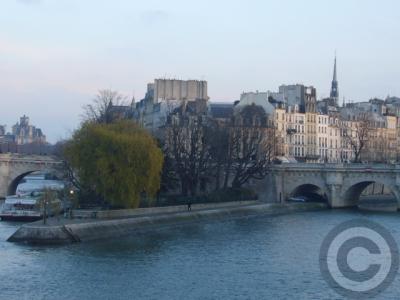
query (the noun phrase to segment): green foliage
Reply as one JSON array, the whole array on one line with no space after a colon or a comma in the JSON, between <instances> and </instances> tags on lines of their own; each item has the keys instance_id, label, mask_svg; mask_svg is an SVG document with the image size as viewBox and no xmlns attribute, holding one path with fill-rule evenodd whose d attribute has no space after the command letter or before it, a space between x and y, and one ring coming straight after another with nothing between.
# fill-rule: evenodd
<instances>
[{"instance_id":1,"label":"green foliage","mask_svg":"<svg viewBox=\"0 0 400 300\"><path fill-rule=\"evenodd\" d=\"M142 192L151 198L156 194L160 186L160 176L163 163L163 154L150 134L131 121L121 121L109 124L84 123L80 129L74 133L73 138L66 144L64 155L78 177L82 189L86 195L91 194L103 202L115 207L138 207Z\"/></svg>"}]
</instances>

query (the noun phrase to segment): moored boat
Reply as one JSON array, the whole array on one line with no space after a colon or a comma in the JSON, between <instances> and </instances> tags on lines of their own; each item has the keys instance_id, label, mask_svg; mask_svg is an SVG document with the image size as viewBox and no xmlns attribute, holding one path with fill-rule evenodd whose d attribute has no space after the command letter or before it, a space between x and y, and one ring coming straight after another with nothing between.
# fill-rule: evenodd
<instances>
[{"instance_id":1,"label":"moored boat","mask_svg":"<svg viewBox=\"0 0 400 300\"><path fill-rule=\"evenodd\" d=\"M19 196L10 196L6 198L0 210L0 216L1 220L22 221L34 221L39 219L42 217L42 213L36 208L37 200L31 197L18 195Z\"/></svg>"},{"instance_id":2,"label":"moored boat","mask_svg":"<svg viewBox=\"0 0 400 300\"><path fill-rule=\"evenodd\" d=\"M8 196L5 200L3 204L0 209L0 216L1 220L16 221L34 221L43 218L44 206L43 193L39 192L34 192L22 195ZM62 202L58 199L54 199L49 201L46 205L46 214L50 216L58 214L62 211Z\"/></svg>"}]
</instances>

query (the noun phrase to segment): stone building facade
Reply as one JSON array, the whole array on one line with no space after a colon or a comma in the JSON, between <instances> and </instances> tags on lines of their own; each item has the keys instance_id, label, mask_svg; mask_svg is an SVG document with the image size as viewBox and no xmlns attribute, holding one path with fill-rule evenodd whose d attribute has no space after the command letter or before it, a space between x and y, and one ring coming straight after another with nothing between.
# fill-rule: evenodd
<instances>
[{"instance_id":1,"label":"stone building facade","mask_svg":"<svg viewBox=\"0 0 400 300\"><path fill-rule=\"evenodd\" d=\"M15 138L15 142L20 145L24 144L37 143L46 143L46 136L45 136L40 128L36 128L35 126L31 125L29 121L29 117L28 117L24 115L20 118L20 122L12 126L12 134Z\"/></svg>"},{"instance_id":2,"label":"stone building facade","mask_svg":"<svg viewBox=\"0 0 400 300\"><path fill-rule=\"evenodd\" d=\"M147 87L147 91L144 99L135 104L133 118L140 124L151 132L155 132L166 123L168 115L172 113L174 110L187 102L191 102L198 101L207 102L209 98L207 88L207 81L191 80L161 79L155 79L153 83L149 83Z\"/></svg>"},{"instance_id":3,"label":"stone building facade","mask_svg":"<svg viewBox=\"0 0 400 300\"><path fill-rule=\"evenodd\" d=\"M41 129L34 126L30 124L29 117L25 116L21 117L19 122L12 126L12 133L6 133L3 125L3 130L0 130L0 140L3 140L5 142L14 142L18 145L31 144L33 143L44 144L46 143L46 137L43 133Z\"/></svg>"},{"instance_id":4,"label":"stone building facade","mask_svg":"<svg viewBox=\"0 0 400 300\"><path fill-rule=\"evenodd\" d=\"M155 79L153 83L149 83L145 98L130 106L131 117L144 127L154 134L165 126L169 115L176 111L178 107L188 107L201 106L203 112L207 111L209 116L221 122L228 122L232 117L249 105L254 105L262 107L268 118L274 125L276 137L276 156L285 158L292 161L319 163L329 162L334 163L350 162L356 159L365 162L393 162L399 160L400 146L400 98L388 96L386 100L374 99L365 102L349 103L339 106L339 86L337 78L337 66L335 57L330 97L317 101L317 92L313 86L307 86L300 84L280 85L277 92L251 92L241 93L240 100L233 103L210 103L207 90L207 82L195 80ZM360 140L360 129L365 122L365 115L368 115L368 134ZM359 150L360 154L355 154Z\"/></svg>"},{"instance_id":5,"label":"stone building facade","mask_svg":"<svg viewBox=\"0 0 400 300\"><path fill-rule=\"evenodd\" d=\"M311 87L302 87L298 85L292 85L292 100L287 102L288 97L283 97L284 101L280 102L270 98L250 97L242 97L240 102L236 106L255 104L263 107L267 114L272 115L276 130L277 138L281 143L275 155L286 157L289 161L294 160L301 162L313 162L322 163L326 162L337 163L354 161L355 156L355 150L363 141L364 145L361 151L361 162L393 162L398 160L400 149L400 127L399 116L396 112L397 108L392 103L388 106L385 100L372 99L367 102L354 103L339 107L329 98L317 102L315 89ZM368 135L361 141L359 137L363 118L368 113ZM303 99L297 91L306 91ZM259 93L256 95L262 95L267 93ZM284 91L281 86L280 91Z\"/></svg>"}]
</instances>

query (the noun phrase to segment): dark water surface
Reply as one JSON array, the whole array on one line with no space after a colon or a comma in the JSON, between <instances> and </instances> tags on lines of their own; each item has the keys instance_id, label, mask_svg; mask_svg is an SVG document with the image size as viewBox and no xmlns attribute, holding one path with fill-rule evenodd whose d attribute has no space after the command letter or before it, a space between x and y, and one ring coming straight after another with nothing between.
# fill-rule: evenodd
<instances>
[{"instance_id":1,"label":"dark water surface","mask_svg":"<svg viewBox=\"0 0 400 300\"><path fill-rule=\"evenodd\" d=\"M0 299L341 299L328 285L323 279L319 270L319 248L327 232L341 222L355 218L366 218L379 223L388 229L400 245L400 214L368 213L340 210L332 210L285 215L260 217L165 229L149 234L120 239L52 247L44 247L12 244L4 241L18 228L15 223L0 222ZM400 299L400 279L398 275L393 283L378 299Z\"/></svg>"}]
</instances>

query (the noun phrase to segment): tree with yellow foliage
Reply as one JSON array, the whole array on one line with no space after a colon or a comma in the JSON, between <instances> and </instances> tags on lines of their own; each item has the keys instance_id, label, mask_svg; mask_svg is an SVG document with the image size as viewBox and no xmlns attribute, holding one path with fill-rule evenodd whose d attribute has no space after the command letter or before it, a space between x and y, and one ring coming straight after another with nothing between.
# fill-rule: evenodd
<instances>
[{"instance_id":1,"label":"tree with yellow foliage","mask_svg":"<svg viewBox=\"0 0 400 300\"><path fill-rule=\"evenodd\" d=\"M149 197L155 196L160 186L160 179L163 162L163 154L153 137L143 129L133 122L124 120L108 124L102 124L90 122L84 123L80 129L75 132L72 138L65 146L64 155L79 182L81 194L95 198L97 203L101 203L116 207L124 207L135 208L139 206L141 195L144 194Z\"/></svg>"}]
</instances>

